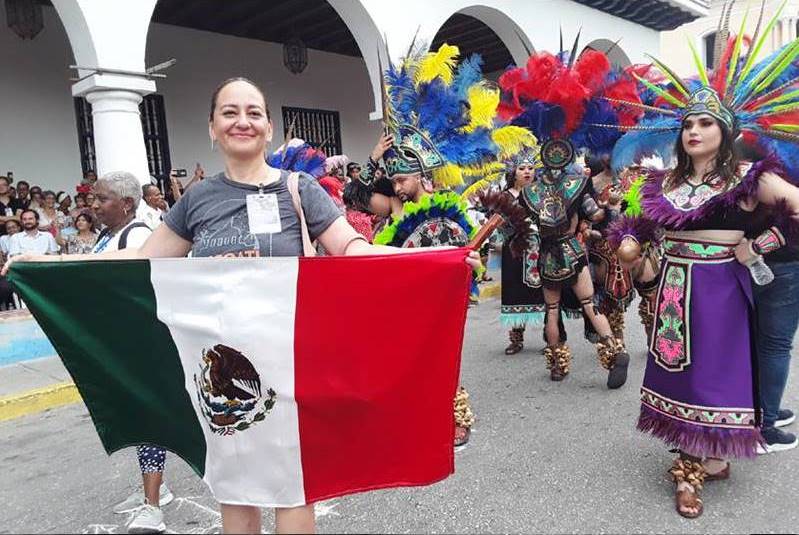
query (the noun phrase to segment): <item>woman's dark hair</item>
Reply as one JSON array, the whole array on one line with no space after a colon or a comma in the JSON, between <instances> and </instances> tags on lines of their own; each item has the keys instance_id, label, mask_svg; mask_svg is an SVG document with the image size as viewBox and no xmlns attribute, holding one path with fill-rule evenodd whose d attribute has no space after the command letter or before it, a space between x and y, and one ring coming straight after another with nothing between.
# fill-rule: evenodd
<instances>
[{"instance_id":1,"label":"woman's dark hair","mask_svg":"<svg viewBox=\"0 0 799 535\"><path fill-rule=\"evenodd\" d=\"M600 174L610 168L610 157L606 155L598 156L591 154L585 156L585 164L590 170L590 175L592 178Z\"/></svg>"},{"instance_id":2,"label":"woman's dark hair","mask_svg":"<svg viewBox=\"0 0 799 535\"><path fill-rule=\"evenodd\" d=\"M714 168L711 173L720 177L729 184L739 170L739 156L732 133L720 121L713 119L722 131L721 143L719 147ZM668 177L665 189L671 190L683 184L694 172L692 160L683 147L682 135L683 129L681 129L675 145L675 152L677 156L677 164Z\"/></svg>"},{"instance_id":3,"label":"woman's dark hair","mask_svg":"<svg viewBox=\"0 0 799 535\"><path fill-rule=\"evenodd\" d=\"M42 192L42 197L45 198L48 196L52 195L52 196L57 198L57 196L55 192L51 190L47 190Z\"/></svg>"},{"instance_id":4,"label":"woman's dark hair","mask_svg":"<svg viewBox=\"0 0 799 535\"><path fill-rule=\"evenodd\" d=\"M271 120L271 115L267 99L265 94L259 86L249 79L245 77L233 77L225 80L216 88L212 94L209 118L212 122L215 109L216 109L219 93L228 85L235 82L246 82L255 88L261 95L263 97L266 115L268 120Z\"/></svg>"},{"instance_id":5,"label":"woman's dark hair","mask_svg":"<svg viewBox=\"0 0 799 535\"><path fill-rule=\"evenodd\" d=\"M77 203L77 199L80 198L84 200L85 203L86 201L86 197L85 193L79 192L81 193L77 193L74 198Z\"/></svg>"},{"instance_id":6,"label":"woman's dark hair","mask_svg":"<svg viewBox=\"0 0 799 535\"><path fill-rule=\"evenodd\" d=\"M90 230L94 231L94 219L92 215L87 211L81 211L75 218L75 222L77 225L77 220L83 217L90 226Z\"/></svg>"},{"instance_id":7,"label":"woman's dark hair","mask_svg":"<svg viewBox=\"0 0 799 535\"><path fill-rule=\"evenodd\" d=\"M506 191L510 189L515 186L516 178L516 173L518 166L513 166L506 172L505 177L505 183L501 191Z\"/></svg>"}]
</instances>

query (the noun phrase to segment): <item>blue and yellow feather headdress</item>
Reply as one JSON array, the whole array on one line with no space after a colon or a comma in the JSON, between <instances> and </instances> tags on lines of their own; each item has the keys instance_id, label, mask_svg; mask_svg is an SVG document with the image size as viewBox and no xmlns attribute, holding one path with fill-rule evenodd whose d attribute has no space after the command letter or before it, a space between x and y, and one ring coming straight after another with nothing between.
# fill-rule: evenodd
<instances>
[{"instance_id":1,"label":"blue and yellow feather headdress","mask_svg":"<svg viewBox=\"0 0 799 535\"><path fill-rule=\"evenodd\" d=\"M505 168L503 161L512 157L523 150L538 147L534 135L525 129L513 126L500 126L497 120L497 110L500 100L500 91L482 77L482 59L476 55L458 62L459 51L457 47L444 44L437 51L425 53L411 50L397 66L390 64L383 77L384 121L387 130L394 135L395 145L386 152L384 160L389 177L399 174L424 173L438 188L448 188L461 185L475 177L481 178L501 174Z\"/></svg>"}]
</instances>

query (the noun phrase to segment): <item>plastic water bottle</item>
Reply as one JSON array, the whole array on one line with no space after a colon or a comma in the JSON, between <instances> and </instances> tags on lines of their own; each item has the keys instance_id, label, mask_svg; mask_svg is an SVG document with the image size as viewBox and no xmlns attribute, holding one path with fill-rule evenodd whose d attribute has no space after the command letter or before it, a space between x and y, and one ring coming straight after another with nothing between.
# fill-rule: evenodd
<instances>
[{"instance_id":1,"label":"plastic water bottle","mask_svg":"<svg viewBox=\"0 0 799 535\"><path fill-rule=\"evenodd\" d=\"M747 267L755 284L762 286L769 284L774 280L774 275L772 271L764 261L762 255L757 255L753 260L746 264Z\"/></svg>"}]
</instances>

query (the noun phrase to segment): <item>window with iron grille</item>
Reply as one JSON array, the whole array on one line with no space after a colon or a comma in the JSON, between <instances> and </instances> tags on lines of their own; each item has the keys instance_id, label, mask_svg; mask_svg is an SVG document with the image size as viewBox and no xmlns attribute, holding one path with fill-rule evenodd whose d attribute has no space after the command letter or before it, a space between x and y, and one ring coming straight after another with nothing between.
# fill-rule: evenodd
<instances>
[{"instance_id":1,"label":"window with iron grille","mask_svg":"<svg viewBox=\"0 0 799 535\"><path fill-rule=\"evenodd\" d=\"M292 129L291 137L301 138L313 146L320 149L328 156L342 154L339 113L335 111L289 107L282 107L282 115L284 127L284 138L288 133L289 129Z\"/></svg>"},{"instance_id":2,"label":"window with iron grille","mask_svg":"<svg viewBox=\"0 0 799 535\"><path fill-rule=\"evenodd\" d=\"M145 146L147 155L150 174L157 178L159 182L167 180L171 165L163 95L151 94L144 97L139 107ZM92 106L85 98L75 97L74 101L82 169L84 173L89 170L96 170L96 157L93 134Z\"/></svg>"}]
</instances>

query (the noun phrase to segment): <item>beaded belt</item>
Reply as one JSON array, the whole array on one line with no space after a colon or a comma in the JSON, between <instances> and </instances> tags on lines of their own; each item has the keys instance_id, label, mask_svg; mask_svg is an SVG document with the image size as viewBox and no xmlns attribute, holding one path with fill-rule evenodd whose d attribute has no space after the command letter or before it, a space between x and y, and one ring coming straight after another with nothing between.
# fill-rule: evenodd
<instances>
[{"instance_id":1,"label":"beaded belt","mask_svg":"<svg viewBox=\"0 0 799 535\"><path fill-rule=\"evenodd\" d=\"M728 262L735 259L735 245L727 243L716 242L705 240L691 240L667 236L663 242L663 250L666 256L671 260L678 262L686 262L690 263L699 262L705 263Z\"/></svg>"}]
</instances>

